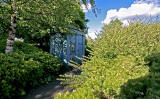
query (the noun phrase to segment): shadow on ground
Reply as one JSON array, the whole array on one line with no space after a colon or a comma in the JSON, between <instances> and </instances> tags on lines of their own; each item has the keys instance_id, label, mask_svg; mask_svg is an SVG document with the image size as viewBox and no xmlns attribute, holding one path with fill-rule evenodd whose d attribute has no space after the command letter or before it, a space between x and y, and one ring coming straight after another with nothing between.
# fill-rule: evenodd
<instances>
[{"instance_id":1,"label":"shadow on ground","mask_svg":"<svg viewBox=\"0 0 160 99\"><path fill-rule=\"evenodd\" d=\"M68 91L71 92L75 89L73 88L65 88L66 85L62 85L60 80L57 80L56 77L53 81L46 85L43 85L36 89L31 89L33 90L29 91L29 93L24 96L23 96L18 99L54 99L55 95L60 92L66 93L64 92ZM80 71L76 69L73 69L73 70L66 73L67 74L76 75L80 74Z\"/></svg>"}]
</instances>

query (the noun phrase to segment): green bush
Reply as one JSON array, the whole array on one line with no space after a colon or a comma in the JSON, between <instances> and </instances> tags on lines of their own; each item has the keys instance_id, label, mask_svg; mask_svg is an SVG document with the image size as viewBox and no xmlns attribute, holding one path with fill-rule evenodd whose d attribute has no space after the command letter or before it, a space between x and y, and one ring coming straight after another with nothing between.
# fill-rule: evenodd
<instances>
[{"instance_id":1,"label":"green bush","mask_svg":"<svg viewBox=\"0 0 160 99\"><path fill-rule=\"evenodd\" d=\"M93 50L91 53L92 57L88 61L83 63L82 67L82 74L78 76L76 75L69 81L78 82L74 85L77 89L72 92L72 94L67 93L65 94L61 94L57 95L56 99L111 99L115 98L120 99L118 98L127 99L135 99L140 98L147 99L151 99L151 97L155 99L160 99L160 89L157 84L160 82L159 78L159 58L155 57L149 57L160 52L160 23L146 24L138 22L139 23L134 23L127 27L122 27L120 22L115 22L118 20L114 21L109 25L104 26L102 33L101 38L96 39Z\"/></svg>"},{"instance_id":2,"label":"green bush","mask_svg":"<svg viewBox=\"0 0 160 99\"><path fill-rule=\"evenodd\" d=\"M46 52L44 52L41 50L31 45L25 43L19 42L15 42L14 47L15 52L7 54L0 53L0 95L1 99L11 99L16 98L25 94L27 90L31 88L36 87L42 84L47 83L52 80L52 77L60 73L60 69L62 66L62 62L58 60L55 56L53 56Z\"/></svg>"},{"instance_id":3,"label":"green bush","mask_svg":"<svg viewBox=\"0 0 160 99\"><path fill-rule=\"evenodd\" d=\"M3 33L0 32L0 53L4 53L5 49L5 47L7 39L6 40L7 36L7 35Z\"/></svg>"},{"instance_id":4,"label":"green bush","mask_svg":"<svg viewBox=\"0 0 160 99\"><path fill-rule=\"evenodd\" d=\"M38 51L40 52L36 52L26 55L25 59L27 60L31 59L29 60L37 61L41 63L42 66L43 64L43 70L45 71L45 75L50 74L58 74L62 65L62 64L56 57L51 55L46 52Z\"/></svg>"},{"instance_id":5,"label":"green bush","mask_svg":"<svg viewBox=\"0 0 160 99\"><path fill-rule=\"evenodd\" d=\"M160 97L160 85L159 87L160 79L160 54L158 53L152 55L147 57L146 60L148 62L149 70L150 71L148 75L146 75L143 77L142 77L135 79L127 80L129 81L122 86L121 87L121 95L120 93L121 99L138 99L136 98L141 99L159 99Z\"/></svg>"},{"instance_id":6,"label":"green bush","mask_svg":"<svg viewBox=\"0 0 160 99\"><path fill-rule=\"evenodd\" d=\"M15 41L14 46L14 52L19 52L17 53L22 52L26 54L27 54L35 52L42 51L42 50L36 47L32 44L24 43L17 41ZM8 34L0 33L0 53L4 53L6 47L7 35Z\"/></svg>"},{"instance_id":7,"label":"green bush","mask_svg":"<svg viewBox=\"0 0 160 99\"><path fill-rule=\"evenodd\" d=\"M26 86L30 86L32 82L37 80L38 77L39 79L42 75L43 70L42 69L41 70L42 66L39 62L33 61L25 61L23 55L20 55L16 53L11 53L7 55L1 54L0 55L0 86L1 84L0 93L1 91L0 96L2 99L9 98L13 98L14 96L23 95L25 91L24 91Z\"/></svg>"},{"instance_id":8,"label":"green bush","mask_svg":"<svg viewBox=\"0 0 160 99\"><path fill-rule=\"evenodd\" d=\"M87 57L91 56L91 53L89 52L92 52L93 46L94 48L94 40L91 38L87 38L85 41L85 56L89 56Z\"/></svg>"},{"instance_id":9,"label":"green bush","mask_svg":"<svg viewBox=\"0 0 160 99\"><path fill-rule=\"evenodd\" d=\"M36 47L32 44L23 43L18 41L17 40L14 44L14 52L19 52L17 53L22 52L26 54L35 53L41 51L42 51L42 50Z\"/></svg>"}]
</instances>

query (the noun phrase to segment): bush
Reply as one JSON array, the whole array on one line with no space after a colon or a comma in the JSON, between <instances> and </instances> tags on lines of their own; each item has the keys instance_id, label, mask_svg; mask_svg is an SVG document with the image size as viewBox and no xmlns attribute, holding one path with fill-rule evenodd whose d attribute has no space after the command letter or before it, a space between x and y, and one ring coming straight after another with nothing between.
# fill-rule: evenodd
<instances>
[{"instance_id":1,"label":"bush","mask_svg":"<svg viewBox=\"0 0 160 99\"><path fill-rule=\"evenodd\" d=\"M18 41L17 40L14 44L14 52L19 52L17 53L22 52L25 54L35 53L41 51L42 53L42 50L36 47L32 44L23 43Z\"/></svg>"},{"instance_id":2,"label":"bush","mask_svg":"<svg viewBox=\"0 0 160 99\"><path fill-rule=\"evenodd\" d=\"M5 51L6 46L7 36L6 34L0 32L0 53L4 53Z\"/></svg>"},{"instance_id":3,"label":"bush","mask_svg":"<svg viewBox=\"0 0 160 99\"><path fill-rule=\"evenodd\" d=\"M15 41L14 46L14 52L19 52L17 53L22 52L26 54L27 54L35 52L42 51L42 50L36 47L32 44L25 43L17 41ZM4 53L6 47L7 35L8 34L0 33L0 53Z\"/></svg>"},{"instance_id":4,"label":"bush","mask_svg":"<svg viewBox=\"0 0 160 99\"><path fill-rule=\"evenodd\" d=\"M91 38L87 38L85 41L85 56L90 57L88 56L93 56L91 54L92 50L94 47L94 40Z\"/></svg>"},{"instance_id":5,"label":"bush","mask_svg":"<svg viewBox=\"0 0 160 99\"><path fill-rule=\"evenodd\" d=\"M146 24L138 22L139 23L134 23L127 27L122 27L120 22L113 22L109 25L104 26L102 33L102 37L97 39L95 42L92 54L93 55L86 63L85 61L81 67L82 69L82 74L79 76L75 76L71 79L73 83L78 82L78 83L74 85L77 89L71 94L67 93L68 94L61 94L57 95L56 99L82 99L87 97L89 99L113 99L111 98L133 99L140 98L149 99L153 96L152 98L156 99L160 98L158 95L160 91L160 88L158 87L159 77L158 79L159 73L159 60L154 57L148 58L151 56L160 52L160 23ZM148 66L152 63L152 66Z\"/></svg>"},{"instance_id":6,"label":"bush","mask_svg":"<svg viewBox=\"0 0 160 99\"><path fill-rule=\"evenodd\" d=\"M53 56L46 52L44 52L41 50L31 45L25 43L19 42L15 42L14 47L15 52L13 53L6 54L0 53L0 95L1 99L7 99L16 98L25 94L27 90L31 88L36 87L42 84L47 83L52 80L52 77L60 73L60 69L62 66L62 62L58 60L55 56Z\"/></svg>"},{"instance_id":7,"label":"bush","mask_svg":"<svg viewBox=\"0 0 160 99\"><path fill-rule=\"evenodd\" d=\"M58 74L62 65L62 64L56 57L51 55L46 52L38 51L40 52L36 52L26 55L25 59L27 60L31 59L29 60L37 61L41 63L42 66L43 64L43 70L45 71L45 75L50 74L56 74L54 75Z\"/></svg>"},{"instance_id":8,"label":"bush","mask_svg":"<svg viewBox=\"0 0 160 99\"><path fill-rule=\"evenodd\" d=\"M120 93L121 99L138 99L136 98L143 99L159 99L160 97L160 87L159 85L160 81L159 76L160 78L160 54L158 53L151 55L146 58L147 63L148 61L149 71L150 71L148 75L146 75L143 77L142 77L135 79L127 80L129 81L122 86L121 87L121 95Z\"/></svg>"}]
</instances>

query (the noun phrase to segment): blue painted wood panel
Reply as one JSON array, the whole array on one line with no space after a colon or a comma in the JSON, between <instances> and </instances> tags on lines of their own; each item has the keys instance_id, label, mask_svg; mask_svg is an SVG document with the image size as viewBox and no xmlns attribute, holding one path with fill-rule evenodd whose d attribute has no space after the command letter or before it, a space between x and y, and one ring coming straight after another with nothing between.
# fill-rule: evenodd
<instances>
[{"instance_id":1,"label":"blue painted wood panel","mask_svg":"<svg viewBox=\"0 0 160 99\"><path fill-rule=\"evenodd\" d=\"M85 54L85 35L83 33L76 30L75 29L74 33L70 34L55 34L51 36L50 41L50 52L51 54L56 56L64 62L64 64L67 64L72 60L77 62L80 63L80 60L76 57L82 58Z\"/></svg>"}]
</instances>

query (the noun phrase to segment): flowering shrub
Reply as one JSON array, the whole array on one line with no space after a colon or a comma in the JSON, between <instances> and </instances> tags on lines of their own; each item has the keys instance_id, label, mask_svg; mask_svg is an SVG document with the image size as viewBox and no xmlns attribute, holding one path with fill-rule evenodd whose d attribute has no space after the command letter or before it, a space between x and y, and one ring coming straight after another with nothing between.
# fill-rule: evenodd
<instances>
[{"instance_id":1,"label":"flowering shrub","mask_svg":"<svg viewBox=\"0 0 160 99\"><path fill-rule=\"evenodd\" d=\"M160 82L159 77L160 69L159 71L160 61L160 57L158 53L160 52L160 23L145 24L140 22L134 23L127 27L122 27L120 22L113 22L109 25L104 26L101 37L96 39L93 50L91 53L92 55L88 61L84 62L80 68L82 68L82 72L81 75L76 75L68 81L78 82L74 85L77 89L73 91L72 94L67 93L65 94L58 94L56 99L111 99L115 98L122 99L134 99L138 98L151 99L151 98L158 99L160 98L160 89L157 82ZM155 54L156 56L152 56Z\"/></svg>"}]
</instances>

